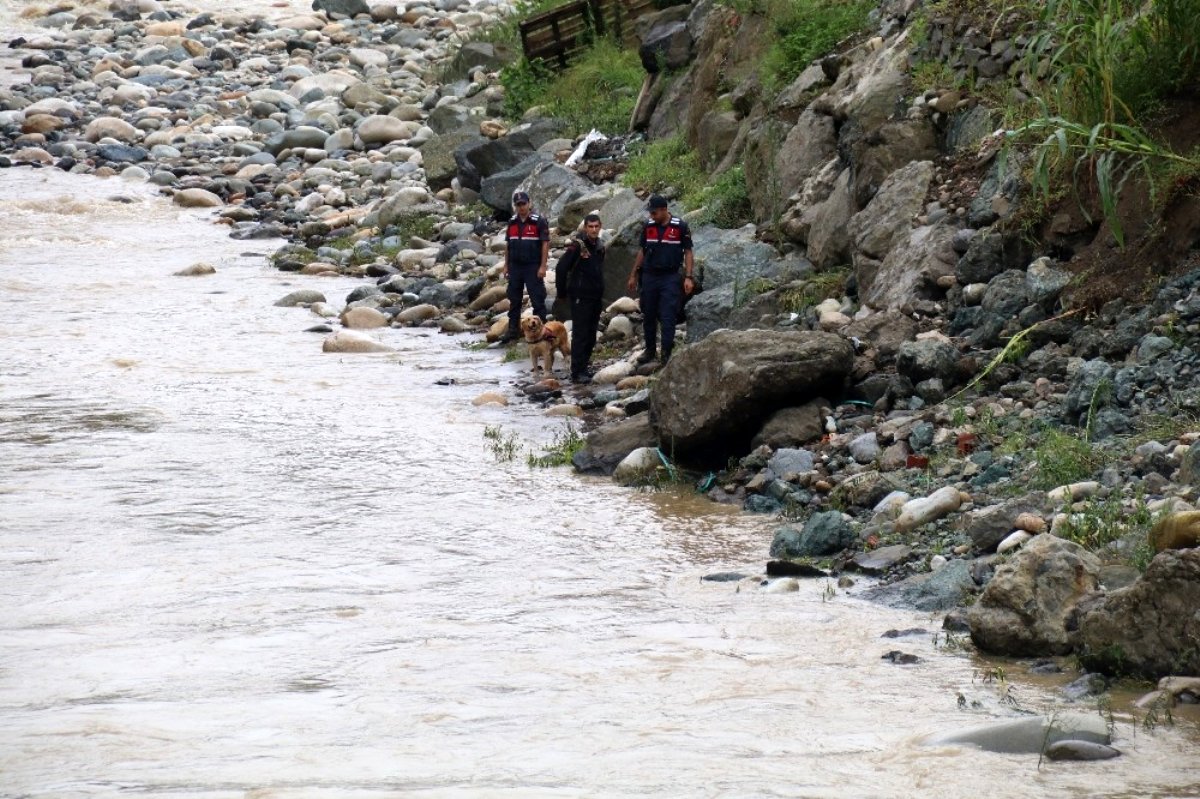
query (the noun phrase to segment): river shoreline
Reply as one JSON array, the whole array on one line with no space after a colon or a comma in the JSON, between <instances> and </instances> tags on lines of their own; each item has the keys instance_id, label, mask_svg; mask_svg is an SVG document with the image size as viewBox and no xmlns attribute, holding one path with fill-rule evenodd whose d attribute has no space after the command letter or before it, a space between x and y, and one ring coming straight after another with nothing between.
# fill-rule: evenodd
<instances>
[{"instance_id":1,"label":"river shoreline","mask_svg":"<svg viewBox=\"0 0 1200 799\"><path fill-rule=\"evenodd\" d=\"M136 573L150 579L155 596L135 602L148 618L180 619L189 605L214 608L199 632L181 632L166 645L169 667L156 680L149 666L134 678L120 675L122 651L135 649L150 663L156 650L113 637L113 660L90 674L73 673L68 665L36 682L43 698L6 698L6 731L24 734L43 725L54 728L49 715L30 722L31 705L41 703L60 712L75 701L86 719L76 728L74 719L58 732L70 741L73 732L112 713L124 725L154 729L158 737L135 770L142 791L166 794L181 784L191 786L207 796L241 795L263 784L286 796L351 789L363 795L444 795L450 791L467 795L672 795L709 792L716 786L729 795L790 793L794 784L793 733L763 743L763 732L801 718L822 725L825 732L805 758L816 774L803 789L812 795L867 795L880 791L877 775L865 780L863 772L902 771L894 793L904 793L918 786L924 795L960 795L960 786L978 782L980 763L995 771L994 795L1079 795L1092 787L1097 774L1065 769L1030 777L1030 786L1008 786L1010 760L987 752L953 757L944 746L924 750L918 739L962 725L962 711L955 705L953 691L962 691L979 705L977 721L1003 715L1006 698L981 676L978 685L971 676L975 663L937 643L938 620L884 608L866 609L851 595L823 596L830 583L772 581L791 596L752 590L758 579L743 581L743 589L698 580L709 572L758 563L766 542L758 517L707 516L688 508L689 498L628 492L605 481L566 479L565 494L554 494L565 509L584 509L567 527L583 541L559 534L550 524L533 526L536 561L563 564L540 579L523 575L521 560L495 557L492 542L481 542L478 518L489 520L487 533L504 530L502 552L522 551L520 528L532 506L544 522L567 514L555 508L540 510L539 473L531 473L523 463L494 463L492 479L503 493L497 507L478 500L488 476L414 469L403 449L386 457L357 439L396 437L398 441L429 441L421 465L475 448L487 458L476 428L482 420L544 431L544 422L501 408L467 406L468 386L514 381L519 391L523 380L490 360L493 350L481 355L447 347L433 325L422 331L386 331L386 341L397 353L365 356L318 355L318 338L302 336L301 311L274 311L265 306L293 290L334 286L338 295L356 289L346 280L366 264L333 264L338 277L263 275L256 265L254 277L263 281L255 296L199 314L213 327L245 318L241 334L265 347L271 339L289 342L277 354L293 352L292 360L269 366L264 385L319 365L313 379L330 380L334 398L327 405L319 392L297 391L306 401L289 411L301 420L332 414L337 423L322 433L322 425L302 426L302 434L318 437L319 445L309 448L287 439L253 441L268 448L275 458L233 457L239 480L267 480L280 463L300 474L312 468L318 482L275 483L289 501L282 528L269 540L257 541L263 523L278 507L256 493L250 505L256 518L239 518L230 526L249 561L281 581L271 585L286 601L265 603L270 625L254 624L263 597L226 594L244 582L249 589L254 581L239 572L247 566L232 562L221 566L222 554L199 539L182 538L189 524L197 535L218 519L223 508L199 491L186 493L190 503L165 515L175 527L163 528L163 541L147 540L159 560L138 561ZM121 780L122 769L100 764L130 760L126 727L108 728L107 734L123 741L119 747L95 746L96 783L80 775L70 788L19 763L40 760L33 746L5 746L7 760L31 795L102 795ZM448 533L412 552L403 549L403 536L381 534L376 519L403 518L396 505L413 504L412 487L398 497L391 493L392 481L452 497L468 510L448 524ZM905 696L906 685L920 684L933 705L926 718L913 721L911 712L899 714L909 721L901 734L880 734L869 707L858 701L831 713L823 707L829 698L798 692L797 674L829 691L850 692L887 702L890 696ZM1147 739L1126 740L1131 786L1167 785L1182 789L1189 784L1185 768L1172 775L1170 766L1186 756L1188 741L1167 736L1158 755ZM253 199L250 187L239 193L236 181L222 182L224 148L246 142L233 132L226 141L214 130L178 134L201 155L182 155L189 170L200 164L211 170L209 188L192 187L221 197L213 188ZM630 710L608 709L608 679L625 686L625 706L643 704L668 721L665 729L655 728L648 746L635 740L638 726L621 719ZM449 423L451 447L425 419L408 420L387 406L402 402L394 393L394 359L412 362L412 371L402 371L422 412ZM253 429L282 427L275 410L214 394L256 423L245 428L217 426L223 445L235 452L233 441ZM195 564L220 567L211 590L185 600L175 600L172 580L183 584ZM264 218L240 218L246 202L221 205L236 232L269 233L275 200L263 199ZM36 571L36 566L17 564L13 608L45 578L53 584L55 597L69 583ZM35 649L38 615L54 619L53 609L39 605L29 618L22 617L22 641L6 653L21 656ZM847 633L851 640L809 651L804 625L814 630L862 624ZM348 643L360 660L336 663L319 652L302 658L307 639L329 637L329 651ZM328 501L342 516L321 520L322 510L309 508L303 494L319 482L335 489ZM222 287L251 268L216 261L216 276L157 277L165 281L220 281ZM415 171L382 158L392 165L387 179L401 181L398 189L427 191L415 208L431 196ZM618 596L618 605L572 618L570 605L592 594ZM247 723L236 711L237 704L274 708L277 720L251 723L242 735L231 732ZM401 697L403 721L382 709L398 698L378 686L411 683L426 696ZM158 729L158 702L186 716L191 726L178 732ZM902 661L880 659L898 646L922 659L912 677L894 677ZM330 209L324 220L333 220L348 207L337 203L336 192L356 189L332 185L310 212ZM430 247L403 247L394 254L438 270L437 253ZM455 260L493 273L499 262L492 246ZM343 531L376 535L371 548L400 548L404 557L392 560L367 550ZM623 553L646 548L633 543L639 538L663 543L648 566ZM509 695L550 703L553 713L544 716L517 709ZM156 377L199 403L206 392L201 384ZM305 532L295 557L305 568L295 572L289 564L289 523ZM195 758L172 751L167 741L197 740L197 732L206 743ZM62 641L61 663L96 656L93 650ZM186 673L201 687L199 698L167 692ZM917 623L924 632L895 644L881 633ZM444 590L473 612L460 620L437 599ZM403 624L415 595L424 618L416 635ZM470 639L483 635L496 649L484 653L484 666L477 666ZM271 335L262 340L253 336L254 320L271 313ZM252 237L232 246L259 253L271 240ZM142 613L117 616L115 626L137 629ZM239 355L225 355L221 381L236 373ZM720 540L726 527L742 531L743 538L723 549ZM446 409L430 392L453 390L459 400ZM371 398L365 415L353 412L357 388ZM448 660L426 662L421 647L449 652ZM57 751L42 763L71 765L73 756ZM372 480L362 480L360 457L380 471ZM637 662L647 663L646 677L621 677ZM265 759L257 765L250 756L228 759L239 746ZM521 635L513 642L491 636L511 626ZM96 685L98 692L55 689L55 679L65 686ZM306 763L296 778L283 776L284 766L298 762ZM398 745L381 745L372 736L382 727ZM208 447L200 426L179 430ZM648 513L615 515L607 505L629 509L629 504ZM207 253L195 253L180 268L210 261ZM275 197L282 180L269 192L252 177L239 179ZM632 613L613 627L600 626L600 619ZM81 164L91 148L51 158L72 158ZM1039 708L1053 691L1032 687ZM477 772L469 781L453 773L468 764ZM211 486L216 495L231 490L223 477ZM436 528L445 518L423 518L418 527ZM170 555L170 545L187 541L186 554ZM372 516L355 516L355 501L365 503ZM580 562L570 558L578 545L591 553ZM103 193L122 193L114 174ZM558 666L558 647L569 652L568 666ZM237 668L221 665L222 650L232 655ZM254 631L243 643L236 641L239 626ZM413 594L394 595L394 582L408 586ZM403 731L416 718L424 736ZM166 371L190 372L194 366L186 361ZM154 575L162 562L170 566L160 583ZM409 773L398 775L391 761L406 763ZM279 667L268 672L256 663L265 658ZM319 599L305 600L305 590L317 586ZM503 571L503 581L486 582L491 571ZM170 315L187 313L187 301L169 311ZM73 543L95 555L82 535ZM219 711L205 722L205 702ZM312 170L340 169L314 160ZM597 740L578 736L581 727L592 730ZM584 774L602 767L611 774L598 777ZM449 685L439 686L438 671L448 675ZM569 690L561 691L552 684L565 678ZM79 566L68 551L54 554ZM643 594L654 598L644 607L636 603ZM156 634L169 639L171 631L155 626ZM468 585L463 594L453 593L456 582ZM116 300L105 307L118 320ZM407 145L400 144L389 152L404 155ZM474 734L486 738L480 746L472 746ZM190 483L206 474L186 472ZM119 608L120 594L113 592L112 608ZM524 762L529 751L540 753L531 763ZM737 661L737 672L724 669L729 661ZM342 310L331 295L330 312ZM419 300L429 283L412 292ZM113 585L126 584L114 570ZM456 383L433 387L443 377ZM721 624L738 624L732 635ZM459 748L468 750L459 756L445 755ZM1133 729L1134 716L1120 716ZM676 563L688 564L683 574L676 571ZM329 179L329 173L314 172L314 178ZM660 518L667 518L666 531L658 528ZM796 598L791 610L779 604ZM129 457L122 442L117 455ZM457 559L467 559L464 566L450 565ZM271 742L288 740L282 750ZM422 304L401 302L409 310ZM41 335L55 336L53 325ZM348 746L355 756L343 758ZM72 590L73 602L84 601ZM709 616L726 620L714 625ZM202 368L215 368L206 358ZM305 353L295 355L296 342ZM665 762L655 770L654 758Z\"/></svg>"}]
</instances>

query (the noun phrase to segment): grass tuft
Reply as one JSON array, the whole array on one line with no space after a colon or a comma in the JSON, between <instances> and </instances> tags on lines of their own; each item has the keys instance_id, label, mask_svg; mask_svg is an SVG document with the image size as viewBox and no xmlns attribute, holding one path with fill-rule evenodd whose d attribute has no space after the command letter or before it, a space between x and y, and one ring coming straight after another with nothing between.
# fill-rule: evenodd
<instances>
[{"instance_id":1,"label":"grass tuft","mask_svg":"<svg viewBox=\"0 0 1200 799\"><path fill-rule=\"evenodd\" d=\"M574 425L568 422L563 430L556 433L550 444L543 448L543 452L539 456L530 451L527 457L527 463L530 468L545 468L570 465L575 454L585 446L586 441Z\"/></svg>"}]
</instances>

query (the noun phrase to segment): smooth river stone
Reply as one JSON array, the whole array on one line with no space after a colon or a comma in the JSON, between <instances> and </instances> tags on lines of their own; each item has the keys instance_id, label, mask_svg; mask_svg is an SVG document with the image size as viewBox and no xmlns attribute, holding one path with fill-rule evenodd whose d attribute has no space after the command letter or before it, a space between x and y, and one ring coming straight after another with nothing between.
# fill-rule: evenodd
<instances>
[{"instance_id":1,"label":"smooth river stone","mask_svg":"<svg viewBox=\"0 0 1200 799\"><path fill-rule=\"evenodd\" d=\"M322 345L323 352L330 353L369 353L392 352L393 348L371 338L365 334L349 330L343 330L325 338Z\"/></svg>"}]
</instances>

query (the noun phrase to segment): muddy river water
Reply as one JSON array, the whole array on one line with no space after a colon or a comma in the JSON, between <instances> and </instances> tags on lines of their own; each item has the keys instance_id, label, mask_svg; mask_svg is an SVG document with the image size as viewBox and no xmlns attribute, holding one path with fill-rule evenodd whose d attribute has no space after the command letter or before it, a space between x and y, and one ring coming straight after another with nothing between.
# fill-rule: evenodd
<instances>
[{"instance_id":1,"label":"muddy river water","mask_svg":"<svg viewBox=\"0 0 1200 799\"><path fill-rule=\"evenodd\" d=\"M0 797L549 797L1200 797L1195 717L1150 732L1137 725L1123 694L1115 702L1119 759L1102 763L1037 763L1037 758L923 744L924 737L1058 705L1057 684L1038 683L1007 663L1014 708L983 675L996 666L933 641L941 619L869 604L817 580L788 595L699 579L714 571L759 571L770 539L772 521L731 512L681 492L635 492L559 469L530 469L522 457L562 429L531 406L475 408L472 397L513 381L518 367L428 330L385 331L396 354L322 355L309 312L272 306L295 288L319 288L335 303L361 281L284 275L266 266L272 242L235 242L203 212L181 211L141 184L17 168L0 171ZM499 426L522 448L516 460L498 460L485 444L484 427ZM216 275L184 279L171 274L200 260L216 266ZM897 646L923 658L909 667L880 659ZM927 629L899 642L879 638L889 628Z\"/></svg>"}]
</instances>

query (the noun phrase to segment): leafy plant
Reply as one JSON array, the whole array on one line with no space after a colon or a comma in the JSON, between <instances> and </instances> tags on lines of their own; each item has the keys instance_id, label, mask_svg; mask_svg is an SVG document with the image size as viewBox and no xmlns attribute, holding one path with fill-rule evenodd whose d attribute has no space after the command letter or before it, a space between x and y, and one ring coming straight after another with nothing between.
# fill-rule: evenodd
<instances>
[{"instance_id":1,"label":"leafy plant","mask_svg":"<svg viewBox=\"0 0 1200 799\"><path fill-rule=\"evenodd\" d=\"M542 454L536 455L531 451L527 457L527 463L530 468L538 467L545 468L557 466L570 465L575 454L585 446L586 440L572 424L568 422L563 430L556 433L551 443L543 449Z\"/></svg>"},{"instance_id":2,"label":"leafy plant","mask_svg":"<svg viewBox=\"0 0 1200 799\"><path fill-rule=\"evenodd\" d=\"M1046 431L1034 452L1035 461L1031 483L1035 488L1050 489L1082 480L1090 476L1099 465L1100 461L1096 452L1083 438L1060 429L1051 428Z\"/></svg>"},{"instance_id":3,"label":"leafy plant","mask_svg":"<svg viewBox=\"0 0 1200 799\"><path fill-rule=\"evenodd\" d=\"M1117 212L1117 206L1121 191L1131 174L1142 173L1150 190L1155 186L1155 168L1161 161L1192 171L1200 171L1200 157L1181 155L1156 142L1137 126L1112 122L1100 122L1090 126L1051 114L1043 102L1043 115L1004 133L1010 139L1020 140L1030 135L1048 134L1036 147L1033 184L1042 196L1049 196L1056 167L1073 159L1071 166L1077 193L1081 195L1079 182L1081 173L1088 175L1100 200L1103 215L1119 245L1124 246L1124 230ZM1091 217L1082 201L1079 206L1090 222Z\"/></svg>"},{"instance_id":4,"label":"leafy plant","mask_svg":"<svg viewBox=\"0 0 1200 799\"><path fill-rule=\"evenodd\" d=\"M506 434L499 425L493 426L484 427L483 435L487 447L497 462L506 462L511 461L516 457L517 447L517 437L515 433Z\"/></svg>"},{"instance_id":5,"label":"leafy plant","mask_svg":"<svg viewBox=\"0 0 1200 799\"><path fill-rule=\"evenodd\" d=\"M1026 51L1027 77L1037 80L1041 75L1050 75L1048 100L1040 100L1040 112L1032 119L1005 132L1010 139L1039 138L1033 181L1041 194L1048 195L1055 170L1070 168L1078 197L1088 197L1093 190L1099 199L1101 212L1119 246L1124 246L1124 232L1117 210L1118 199L1130 175L1142 174L1151 193L1156 187L1154 172L1166 165L1193 174L1200 172L1200 157L1180 155L1153 139L1140 124L1147 111L1172 92L1194 85L1200 75L1200 0L1048 0L1043 9L1039 33L1031 38ZM1086 215L1090 212L1082 200L1079 205Z\"/></svg>"}]
</instances>

